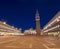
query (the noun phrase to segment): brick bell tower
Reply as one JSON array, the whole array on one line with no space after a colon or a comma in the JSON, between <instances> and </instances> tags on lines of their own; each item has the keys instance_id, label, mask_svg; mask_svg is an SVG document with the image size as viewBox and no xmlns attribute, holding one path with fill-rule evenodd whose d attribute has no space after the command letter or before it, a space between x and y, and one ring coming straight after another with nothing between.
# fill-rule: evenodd
<instances>
[{"instance_id":1,"label":"brick bell tower","mask_svg":"<svg viewBox=\"0 0 60 49\"><path fill-rule=\"evenodd\" d=\"M36 21L36 30L37 34L35 35L40 35L41 34L40 25L40 18L38 10L37 9L35 17Z\"/></svg>"}]
</instances>

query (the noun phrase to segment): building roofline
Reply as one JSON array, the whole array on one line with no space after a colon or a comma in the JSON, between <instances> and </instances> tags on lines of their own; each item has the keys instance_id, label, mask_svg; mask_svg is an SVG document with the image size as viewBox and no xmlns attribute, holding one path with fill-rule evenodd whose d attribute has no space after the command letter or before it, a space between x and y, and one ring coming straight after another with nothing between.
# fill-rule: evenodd
<instances>
[{"instance_id":1,"label":"building roofline","mask_svg":"<svg viewBox=\"0 0 60 49\"><path fill-rule=\"evenodd\" d=\"M56 13L52 19L43 27L43 29L48 25L49 25L51 21L52 21L56 18L57 18L60 13L60 11L56 12Z\"/></svg>"}]
</instances>

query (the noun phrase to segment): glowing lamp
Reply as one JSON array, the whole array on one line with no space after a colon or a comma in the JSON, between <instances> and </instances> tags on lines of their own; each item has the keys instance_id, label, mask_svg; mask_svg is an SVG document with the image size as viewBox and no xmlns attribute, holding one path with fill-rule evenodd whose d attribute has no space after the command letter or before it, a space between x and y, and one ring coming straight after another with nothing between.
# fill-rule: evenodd
<instances>
[{"instance_id":1,"label":"glowing lamp","mask_svg":"<svg viewBox=\"0 0 60 49\"><path fill-rule=\"evenodd\" d=\"M58 18L60 19L60 15Z\"/></svg>"},{"instance_id":2,"label":"glowing lamp","mask_svg":"<svg viewBox=\"0 0 60 49\"><path fill-rule=\"evenodd\" d=\"M57 19L57 22L59 22L59 19Z\"/></svg>"},{"instance_id":3,"label":"glowing lamp","mask_svg":"<svg viewBox=\"0 0 60 49\"><path fill-rule=\"evenodd\" d=\"M6 24L6 22L3 22L3 24Z\"/></svg>"}]
</instances>

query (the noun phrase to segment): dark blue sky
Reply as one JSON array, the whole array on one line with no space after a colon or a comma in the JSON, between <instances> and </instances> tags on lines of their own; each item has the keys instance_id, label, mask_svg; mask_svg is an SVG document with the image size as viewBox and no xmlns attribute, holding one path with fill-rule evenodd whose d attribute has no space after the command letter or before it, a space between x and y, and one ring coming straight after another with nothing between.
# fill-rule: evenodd
<instances>
[{"instance_id":1,"label":"dark blue sky","mask_svg":"<svg viewBox=\"0 0 60 49\"><path fill-rule=\"evenodd\" d=\"M41 21L41 28L43 28L46 23L60 10L60 0L0 0L0 20L5 21L10 25L20 28L24 29L22 30L27 29L32 27L35 28L35 17L36 9L38 9L40 15Z\"/></svg>"}]
</instances>

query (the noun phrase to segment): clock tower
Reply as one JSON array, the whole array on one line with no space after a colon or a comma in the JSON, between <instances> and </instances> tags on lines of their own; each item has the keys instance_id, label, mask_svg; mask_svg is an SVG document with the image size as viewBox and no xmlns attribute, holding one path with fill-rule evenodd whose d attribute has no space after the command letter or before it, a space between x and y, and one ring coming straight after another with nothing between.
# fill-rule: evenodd
<instances>
[{"instance_id":1,"label":"clock tower","mask_svg":"<svg viewBox=\"0 0 60 49\"><path fill-rule=\"evenodd\" d=\"M35 35L40 35L41 34L40 25L40 18L38 10L37 9L35 17L36 21L36 30L37 34Z\"/></svg>"}]
</instances>

